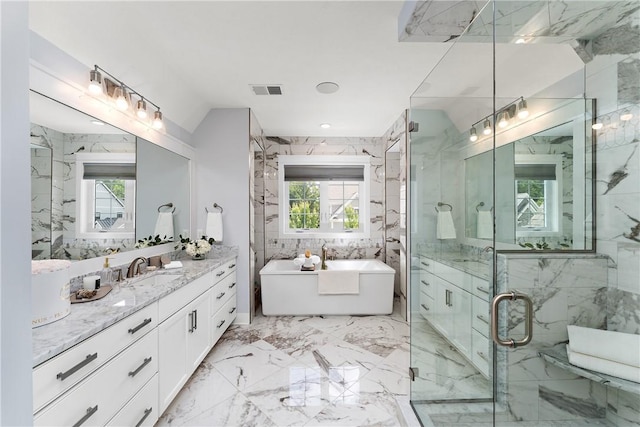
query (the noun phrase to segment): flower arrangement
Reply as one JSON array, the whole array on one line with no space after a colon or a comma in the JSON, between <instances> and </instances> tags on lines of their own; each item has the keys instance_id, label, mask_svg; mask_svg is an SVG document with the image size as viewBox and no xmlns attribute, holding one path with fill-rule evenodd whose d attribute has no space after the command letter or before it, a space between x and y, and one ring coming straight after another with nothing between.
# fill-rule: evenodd
<instances>
[{"instance_id":1,"label":"flower arrangement","mask_svg":"<svg viewBox=\"0 0 640 427\"><path fill-rule=\"evenodd\" d=\"M180 235L180 243L182 245L181 249L194 259L204 259L207 253L211 250L212 246L211 245L216 241L212 238L208 238L207 236L203 236L199 239L195 240L192 240L188 238L183 238ZM179 244L176 249L181 246Z\"/></svg>"},{"instance_id":2,"label":"flower arrangement","mask_svg":"<svg viewBox=\"0 0 640 427\"><path fill-rule=\"evenodd\" d=\"M134 247L136 249L154 246L166 243L169 243L173 241L172 239L167 239L167 236L164 236L164 239L157 235L155 236L151 236L138 240Z\"/></svg>"}]
</instances>

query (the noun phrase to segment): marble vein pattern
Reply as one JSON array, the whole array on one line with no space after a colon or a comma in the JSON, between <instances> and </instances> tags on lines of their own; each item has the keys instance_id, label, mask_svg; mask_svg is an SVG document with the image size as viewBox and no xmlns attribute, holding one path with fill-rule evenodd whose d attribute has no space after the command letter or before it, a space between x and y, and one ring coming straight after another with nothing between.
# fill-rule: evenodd
<instances>
[{"instance_id":1,"label":"marble vein pattern","mask_svg":"<svg viewBox=\"0 0 640 427\"><path fill-rule=\"evenodd\" d=\"M86 303L72 305L71 313L64 318L53 323L36 328L32 332L33 366L37 366L67 349L105 329L120 320L153 303L163 297L181 288L197 278L237 257L238 249L234 247L222 247L210 252L209 258L200 261L182 260L183 267L177 270L164 270L148 275L163 274L177 274L181 276L164 284L148 284L140 286L136 284L145 277L139 277L122 282L120 291L111 293L102 299Z\"/></svg>"},{"instance_id":2,"label":"marble vein pattern","mask_svg":"<svg viewBox=\"0 0 640 427\"><path fill-rule=\"evenodd\" d=\"M407 368L409 361L409 327L401 317L396 303L394 314L390 316L362 316L266 317L258 314L251 325L232 325L226 332L160 419L157 426L365 426L373 425L390 426L407 425L397 399L409 396L409 382ZM382 333L387 342L380 346L371 345Z\"/></svg>"}]
</instances>

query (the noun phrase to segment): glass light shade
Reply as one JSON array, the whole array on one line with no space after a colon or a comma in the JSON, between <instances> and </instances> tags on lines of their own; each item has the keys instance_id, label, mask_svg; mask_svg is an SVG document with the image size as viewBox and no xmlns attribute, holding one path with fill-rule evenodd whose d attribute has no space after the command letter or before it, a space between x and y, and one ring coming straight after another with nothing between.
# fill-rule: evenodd
<instances>
[{"instance_id":1,"label":"glass light shade","mask_svg":"<svg viewBox=\"0 0 640 427\"><path fill-rule=\"evenodd\" d=\"M600 121L598 121L592 125L592 129L597 130L599 130L603 128L603 123Z\"/></svg>"},{"instance_id":2,"label":"glass light shade","mask_svg":"<svg viewBox=\"0 0 640 427\"><path fill-rule=\"evenodd\" d=\"M102 77L100 72L96 70L90 70L90 82L88 88L89 92L95 95L99 95L103 92L102 81Z\"/></svg>"},{"instance_id":3,"label":"glass light shade","mask_svg":"<svg viewBox=\"0 0 640 427\"><path fill-rule=\"evenodd\" d=\"M517 115L519 119L524 119L528 117L529 113L528 109L527 102L526 100L521 100L518 104L518 111Z\"/></svg>"},{"instance_id":4,"label":"glass light shade","mask_svg":"<svg viewBox=\"0 0 640 427\"><path fill-rule=\"evenodd\" d=\"M488 135L492 133L491 122L488 120L490 119L485 119L483 123L483 133L484 135Z\"/></svg>"},{"instance_id":5,"label":"glass light shade","mask_svg":"<svg viewBox=\"0 0 640 427\"><path fill-rule=\"evenodd\" d=\"M162 114L159 110L154 113L154 118L152 126L156 129L160 129L163 128L163 123Z\"/></svg>"},{"instance_id":6,"label":"glass light shade","mask_svg":"<svg viewBox=\"0 0 640 427\"><path fill-rule=\"evenodd\" d=\"M509 123L509 117L507 112L505 110L498 115L498 126L501 128L505 128Z\"/></svg>"},{"instance_id":7,"label":"glass light shade","mask_svg":"<svg viewBox=\"0 0 640 427\"><path fill-rule=\"evenodd\" d=\"M136 112L137 117L141 119L146 119L148 115L146 101L143 100L145 99L139 99L141 100L137 101Z\"/></svg>"},{"instance_id":8,"label":"glass light shade","mask_svg":"<svg viewBox=\"0 0 640 427\"><path fill-rule=\"evenodd\" d=\"M623 121L628 121L632 119L633 118L633 114L628 110L624 110L620 116L620 120Z\"/></svg>"},{"instance_id":9,"label":"glass light shade","mask_svg":"<svg viewBox=\"0 0 640 427\"><path fill-rule=\"evenodd\" d=\"M114 91L114 95L116 107L121 110L127 110L129 106L129 103L127 99L127 95L126 90L122 87L116 87Z\"/></svg>"},{"instance_id":10,"label":"glass light shade","mask_svg":"<svg viewBox=\"0 0 640 427\"><path fill-rule=\"evenodd\" d=\"M470 135L469 140L472 142L474 142L478 140L478 137L475 126L470 129Z\"/></svg>"}]
</instances>

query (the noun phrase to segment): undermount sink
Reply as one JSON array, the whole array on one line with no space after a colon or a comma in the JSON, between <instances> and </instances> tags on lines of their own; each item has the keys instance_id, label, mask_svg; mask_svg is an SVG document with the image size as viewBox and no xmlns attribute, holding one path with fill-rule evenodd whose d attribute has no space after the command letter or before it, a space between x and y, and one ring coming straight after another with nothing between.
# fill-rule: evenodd
<instances>
[{"instance_id":1,"label":"undermount sink","mask_svg":"<svg viewBox=\"0 0 640 427\"><path fill-rule=\"evenodd\" d=\"M145 286L149 285L153 286L162 285L182 277L182 275L176 274L158 274L144 278L135 280L131 282L131 285L140 286Z\"/></svg>"}]
</instances>

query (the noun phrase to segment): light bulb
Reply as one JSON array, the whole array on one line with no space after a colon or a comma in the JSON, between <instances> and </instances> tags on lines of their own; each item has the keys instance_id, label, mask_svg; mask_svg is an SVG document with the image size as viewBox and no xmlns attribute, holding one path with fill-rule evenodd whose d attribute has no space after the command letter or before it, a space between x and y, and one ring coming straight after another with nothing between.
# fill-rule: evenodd
<instances>
[{"instance_id":1,"label":"light bulb","mask_svg":"<svg viewBox=\"0 0 640 427\"><path fill-rule=\"evenodd\" d=\"M599 130L603 128L603 124L602 122L598 120L597 122L592 125L592 129L597 130Z\"/></svg>"},{"instance_id":2,"label":"light bulb","mask_svg":"<svg viewBox=\"0 0 640 427\"><path fill-rule=\"evenodd\" d=\"M102 85L102 77L100 72L96 69L90 71L90 82L88 88L90 93L97 95L101 94L103 90Z\"/></svg>"},{"instance_id":3,"label":"light bulb","mask_svg":"<svg viewBox=\"0 0 640 427\"><path fill-rule=\"evenodd\" d=\"M628 121L632 119L633 118L633 114L628 110L624 110L620 116L620 120L623 121Z\"/></svg>"},{"instance_id":4,"label":"light bulb","mask_svg":"<svg viewBox=\"0 0 640 427\"><path fill-rule=\"evenodd\" d=\"M485 119L485 120L483 123L483 134L486 135L490 135L492 132L491 124L489 120L490 119Z\"/></svg>"},{"instance_id":5,"label":"light bulb","mask_svg":"<svg viewBox=\"0 0 640 427\"><path fill-rule=\"evenodd\" d=\"M158 110L154 113L154 118L152 126L156 129L162 129L163 127L163 123L162 114L163 113Z\"/></svg>"},{"instance_id":6,"label":"light bulb","mask_svg":"<svg viewBox=\"0 0 640 427\"><path fill-rule=\"evenodd\" d=\"M470 135L469 139L471 142L475 142L478 140L478 136L476 131L475 126L470 129Z\"/></svg>"},{"instance_id":7,"label":"light bulb","mask_svg":"<svg viewBox=\"0 0 640 427\"><path fill-rule=\"evenodd\" d=\"M127 110L129 106L129 104L126 97L126 90L122 87L116 87L114 94L116 107L121 110Z\"/></svg>"},{"instance_id":8,"label":"light bulb","mask_svg":"<svg viewBox=\"0 0 640 427\"><path fill-rule=\"evenodd\" d=\"M500 113L498 119L498 125L500 128L504 128L509 125L508 114L506 111L504 111Z\"/></svg>"},{"instance_id":9,"label":"light bulb","mask_svg":"<svg viewBox=\"0 0 640 427\"><path fill-rule=\"evenodd\" d=\"M144 99L140 99L137 103L136 110L136 115L141 119L146 119L148 115L147 112L147 107L146 102Z\"/></svg>"},{"instance_id":10,"label":"light bulb","mask_svg":"<svg viewBox=\"0 0 640 427\"><path fill-rule=\"evenodd\" d=\"M517 115L519 119L524 119L528 117L529 113L527 105L527 101L523 99L518 104L518 111Z\"/></svg>"}]
</instances>

